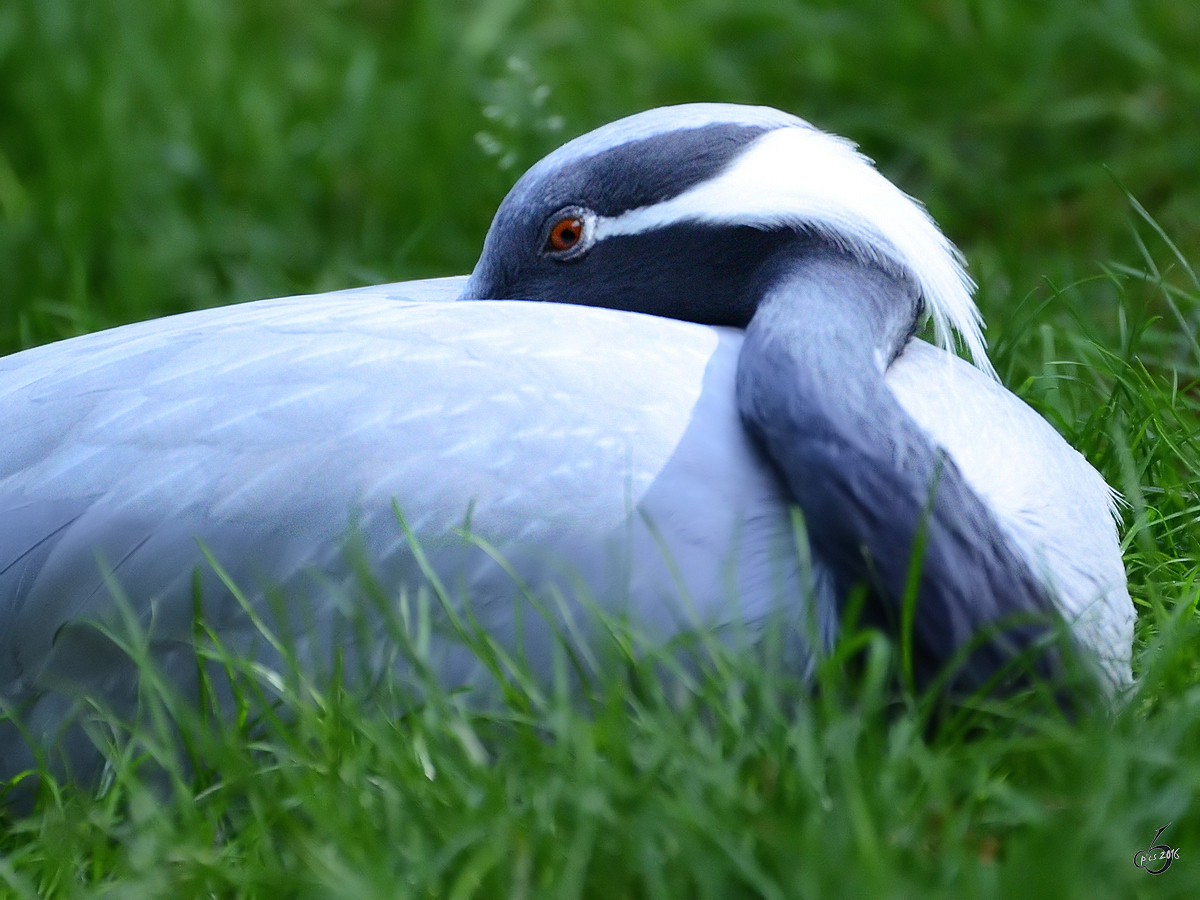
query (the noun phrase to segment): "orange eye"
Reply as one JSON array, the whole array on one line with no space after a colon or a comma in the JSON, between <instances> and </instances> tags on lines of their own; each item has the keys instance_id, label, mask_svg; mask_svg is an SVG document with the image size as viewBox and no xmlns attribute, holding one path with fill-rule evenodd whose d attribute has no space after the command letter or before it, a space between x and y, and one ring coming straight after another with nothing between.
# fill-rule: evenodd
<instances>
[{"instance_id":1,"label":"orange eye","mask_svg":"<svg viewBox=\"0 0 1200 900\"><path fill-rule=\"evenodd\" d=\"M551 230L547 242L547 251L562 252L570 250L577 245L583 235L584 223L581 218L572 216L563 218L556 223Z\"/></svg>"}]
</instances>

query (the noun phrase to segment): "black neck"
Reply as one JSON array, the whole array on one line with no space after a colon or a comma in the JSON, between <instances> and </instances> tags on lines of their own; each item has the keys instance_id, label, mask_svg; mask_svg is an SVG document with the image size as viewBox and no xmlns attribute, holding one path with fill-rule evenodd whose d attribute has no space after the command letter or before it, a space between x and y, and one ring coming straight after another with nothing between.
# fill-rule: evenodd
<instances>
[{"instance_id":1,"label":"black neck","mask_svg":"<svg viewBox=\"0 0 1200 900\"><path fill-rule=\"evenodd\" d=\"M920 566L913 626L914 673L924 683L979 633L996 633L971 654L956 679L961 688L983 685L1017 653L1043 637L1053 614L1046 591L1011 547L991 512L968 486L956 466L905 412L884 383L885 371L911 337L920 311L919 297L910 281L833 251L776 260L769 270L740 355L737 388L742 420L778 466L804 514L814 550L833 568L842 598L857 584L867 584L876 621L894 630L900 623L913 564ZM1043 673L1054 663L1047 657L1040 663Z\"/></svg>"}]
</instances>

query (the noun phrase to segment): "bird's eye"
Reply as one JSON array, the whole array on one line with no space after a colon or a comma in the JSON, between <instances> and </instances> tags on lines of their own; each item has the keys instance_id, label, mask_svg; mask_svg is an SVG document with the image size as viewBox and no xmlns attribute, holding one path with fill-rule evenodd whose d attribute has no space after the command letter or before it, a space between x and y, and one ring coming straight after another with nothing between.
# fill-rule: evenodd
<instances>
[{"instance_id":1,"label":"bird's eye","mask_svg":"<svg viewBox=\"0 0 1200 900\"><path fill-rule=\"evenodd\" d=\"M589 250L594 241L596 217L593 212L583 207L573 206L559 210L547 220L547 226L543 233L545 237L541 252L559 261L573 260L582 256Z\"/></svg>"},{"instance_id":2,"label":"bird's eye","mask_svg":"<svg viewBox=\"0 0 1200 900\"><path fill-rule=\"evenodd\" d=\"M555 223L550 232L547 242L546 250L556 252L565 252L576 246L582 237L584 225L582 218L573 216L560 219Z\"/></svg>"}]
</instances>

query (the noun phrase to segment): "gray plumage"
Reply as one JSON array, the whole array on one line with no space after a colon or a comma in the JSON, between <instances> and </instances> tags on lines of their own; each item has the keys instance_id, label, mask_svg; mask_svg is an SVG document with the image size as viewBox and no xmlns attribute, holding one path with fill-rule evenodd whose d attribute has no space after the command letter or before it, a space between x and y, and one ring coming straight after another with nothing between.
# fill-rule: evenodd
<instances>
[{"instance_id":1,"label":"gray plumage","mask_svg":"<svg viewBox=\"0 0 1200 900\"><path fill-rule=\"evenodd\" d=\"M798 462L774 458L770 441L746 426L742 330L584 306L523 302L449 303L454 296L501 295L480 286L521 269L510 248L529 224L507 223L505 202L472 281L446 279L268 301L192 313L77 338L0 359L0 696L36 741L55 743L80 775L93 772L97 759L81 732L59 733L73 697L98 692L119 705L133 696L133 670L87 623L119 620L104 569L127 595L169 673L187 687L195 578L200 581L205 621L231 646L271 661L271 651L203 557L207 547L270 623L280 619L269 592L278 587L302 660L326 661L354 617L356 572L344 546L348 534L392 594L425 580L392 511L397 504L456 598L469 597L481 624L503 644L515 645L521 590L487 552L449 532L461 524L496 547L538 598L560 593L583 616L583 592L661 639L689 625L756 627L776 608L804 634L831 641L847 569L817 544L814 609L806 609L787 510L805 486ZM920 441L943 451L994 531L987 540L1019 561L1115 686L1128 683L1132 619L1108 490L1094 470L1031 410L978 369L908 335L879 373L888 396ZM719 108L737 127L661 146L652 171L630 174L623 203L636 202L641 188L661 194L673 148L691 147L684 193L724 176L755 136L796 121L779 113ZM854 222L832 258L840 277L907 284L919 300L923 281L882 250L854 244L872 230ZM637 232L624 235L626 283L637 285L646 265L666 273L654 292L684 310L692 281L661 248L686 247L690 232L675 230L638 258ZM622 148L630 135L712 126L713 108L675 110L588 138L540 170L543 179L579 149ZM450 686L475 682L479 663L448 640L435 653L440 675ZM572 300L608 296L575 265L561 282L543 277L538 288ZM15 723L0 725L0 775L13 775L32 759ZM524 648L535 668L548 666L549 625L524 617ZM980 617L949 604L954 643ZM816 254L829 252L827 224L806 233ZM726 245L748 254L738 226L723 225ZM705 231L706 253L724 239ZM946 321L967 322L950 302Z\"/></svg>"}]
</instances>

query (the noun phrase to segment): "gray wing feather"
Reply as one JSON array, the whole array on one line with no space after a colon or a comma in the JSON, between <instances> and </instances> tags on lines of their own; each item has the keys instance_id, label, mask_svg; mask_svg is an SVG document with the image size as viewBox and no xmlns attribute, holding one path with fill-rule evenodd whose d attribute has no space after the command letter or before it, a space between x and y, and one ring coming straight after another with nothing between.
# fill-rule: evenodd
<instances>
[{"instance_id":1,"label":"gray wing feather","mask_svg":"<svg viewBox=\"0 0 1200 900\"><path fill-rule=\"evenodd\" d=\"M254 640L247 617L204 559L206 547L266 615L268 588L279 587L306 654L317 660L331 651L341 602L355 573L341 546L354 530L389 590L421 579L391 506L397 501L442 574L480 607L483 624L500 640L513 639L513 580L481 550L444 536L470 513L473 532L495 543L535 588L552 582L569 587L572 567L603 599L649 601L649 621L669 630L683 620L737 618L726 584L703 576L728 555L742 515L760 521L754 534L786 527L786 506L772 477L742 435L728 398L723 416L692 418L699 396L713 390L729 397L738 337L705 327L608 311L524 303L411 303L363 290L333 297L288 298L187 314L66 341L0 360L0 404L8 433L0 457L0 689L10 706L28 706L25 721L45 735L62 724L60 691L94 690L130 698L132 671L84 623L117 621L108 574L164 651L191 636L193 579L200 578L206 623L237 645ZM696 610L672 609L673 573L637 511L645 499L649 516L661 516L668 552L678 552ZM684 442L693 447L676 479L688 492L650 490ZM471 662L447 650L447 681L470 681ZM760 548L742 566L748 578L766 584ZM176 679L186 683L188 662L179 655ZM710 377L710 361L719 354L725 367ZM420 285L406 285L402 294L421 298Z\"/></svg>"}]
</instances>

